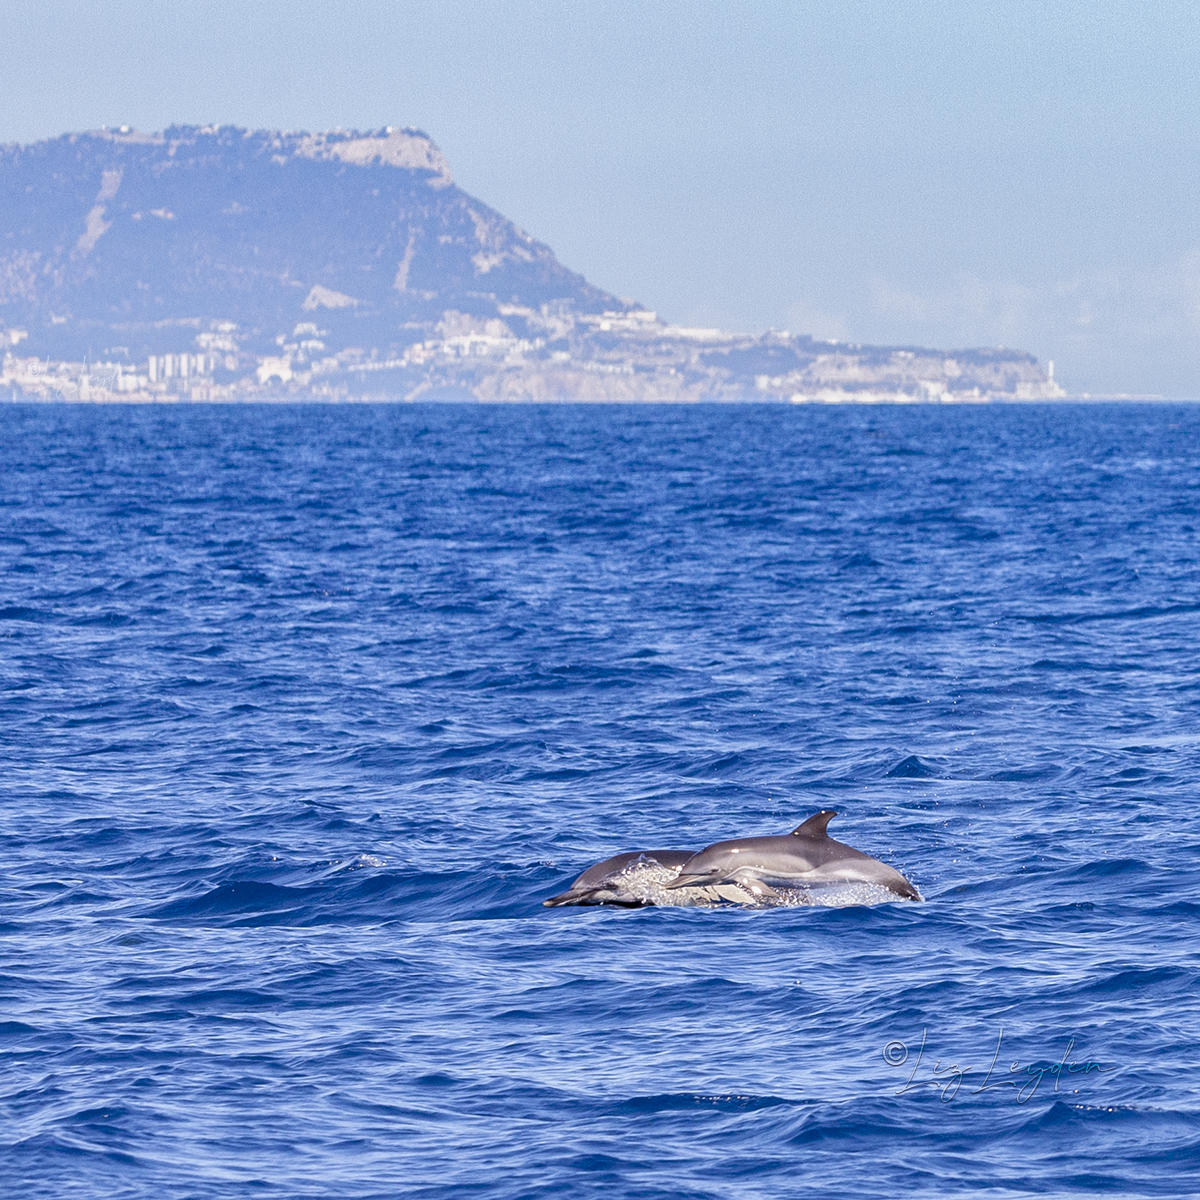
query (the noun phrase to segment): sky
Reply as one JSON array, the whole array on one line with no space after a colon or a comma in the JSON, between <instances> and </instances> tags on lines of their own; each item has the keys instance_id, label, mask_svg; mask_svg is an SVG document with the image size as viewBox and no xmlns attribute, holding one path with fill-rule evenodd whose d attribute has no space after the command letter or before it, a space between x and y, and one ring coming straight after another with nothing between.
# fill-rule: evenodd
<instances>
[{"instance_id":1,"label":"sky","mask_svg":"<svg viewBox=\"0 0 1200 1200\"><path fill-rule=\"evenodd\" d=\"M25 142L105 125L234 124L255 128L312 129L418 126L445 151L458 184L552 247L562 262L613 293L635 299L672 321L752 332L776 327L828 339L941 347L1006 346L1034 352L1072 393L1200 396L1200 6L1171 0L838 0L594 0L253 0L0 1L0 142Z\"/></svg>"}]
</instances>

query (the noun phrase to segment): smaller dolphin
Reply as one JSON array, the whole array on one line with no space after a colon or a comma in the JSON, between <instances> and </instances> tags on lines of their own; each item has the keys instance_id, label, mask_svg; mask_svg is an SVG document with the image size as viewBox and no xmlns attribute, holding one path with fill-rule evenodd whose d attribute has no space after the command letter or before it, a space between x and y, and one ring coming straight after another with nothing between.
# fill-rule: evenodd
<instances>
[{"instance_id":1,"label":"smaller dolphin","mask_svg":"<svg viewBox=\"0 0 1200 1200\"><path fill-rule=\"evenodd\" d=\"M683 864L677 877L663 885L665 891L682 888L709 888L724 885L736 885L763 899L777 896L776 887L803 888L818 885L865 883L888 889L904 899L922 900L916 888L895 869L829 837L826 828L836 813L823 809L786 835L730 840L710 845Z\"/></svg>"},{"instance_id":2,"label":"smaller dolphin","mask_svg":"<svg viewBox=\"0 0 1200 1200\"><path fill-rule=\"evenodd\" d=\"M566 892L543 901L543 906L552 907L570 905L614 905L626 907L641 907L653 902L637 894L630 886L630 868L658 866L670 870L676 870L695 856L695 851L673 850L650 850L642 852L627 852L607 859L590 867L577 878Z\"/></svg>"}]
</instances>

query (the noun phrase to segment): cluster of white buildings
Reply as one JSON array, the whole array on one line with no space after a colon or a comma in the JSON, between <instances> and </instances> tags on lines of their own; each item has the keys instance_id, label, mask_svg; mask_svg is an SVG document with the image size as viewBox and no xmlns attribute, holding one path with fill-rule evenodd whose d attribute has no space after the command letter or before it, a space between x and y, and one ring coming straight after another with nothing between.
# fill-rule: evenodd
<instances>
[{"instance_id":1,"label":"cluster of white buildings","mask_svg":"<svg viewBox=\"0 0 1200 1200\"><path fill-rule=\"evenodd\" d=\"M0 388L28 398L77 400L86 401L171 399L177 396L193 399L213 399L212 372L223 360L218 356L199 354L173 354L150 357L143 367L119 362L71 362L18 357L8 352L0 365Z\"/></svg>"},{"instance_id":2,"label":"cluster of white buildings","mask_svg":"<svg viewBox=\"0 0 1200 1200\"><path fill-rule=\"evenodd\" d=\"M211 376L214 370L223 364L223 358L213 354L199 353L180 353L178 354L152 355L148 359L146 375L149 383L163 382L174 379L187 380L196 376Z\"/></svg>"},{"instance_id":3,"label":"cluster of white buildings","mask_svg":"<svg viewBox=\"0 0 1200 1200\"><path fill-rule=\"evenodd\" d=\"M146 391L150 383L145 374L120 363L78 363L15 357L11 353L6 355L0 368L0 388L29 397L45 399L92 400L100 401L112 398L128 399L133 394Z\"/></svg>"}]
</instances>

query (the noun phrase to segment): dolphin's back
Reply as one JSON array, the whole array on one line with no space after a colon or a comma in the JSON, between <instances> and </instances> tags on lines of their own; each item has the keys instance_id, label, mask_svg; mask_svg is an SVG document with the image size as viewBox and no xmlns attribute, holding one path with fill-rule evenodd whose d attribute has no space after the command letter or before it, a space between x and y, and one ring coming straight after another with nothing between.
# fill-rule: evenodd
<instances>
[{"instance_id":1,"label":"dolphin's back","mask_svg":"<svg viewBox=\"0 0 1200 1200\"><path fill-rule=\"evenodd\" d=\"M815 869L833 861L848 860L873 861L868 855L828 837L816 838L789 834L730 840L716 843L701 851L685 864L681 874L690 874L726 863L740 867L756 867L768 870L776 868L785 873Z\"/></svg>"}]
</instances>

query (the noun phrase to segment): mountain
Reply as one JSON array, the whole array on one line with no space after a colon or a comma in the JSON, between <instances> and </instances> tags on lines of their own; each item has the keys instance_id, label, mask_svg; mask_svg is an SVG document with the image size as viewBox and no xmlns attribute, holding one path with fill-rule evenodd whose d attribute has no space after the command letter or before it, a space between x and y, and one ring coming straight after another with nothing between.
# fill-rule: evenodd
<instances>
[{"instance_id":1,"label":"mountain","mask_svg":"<svg viewBox=\"0 0 1200 1200\"><path fill-rule=\"evenodd\" d=\"M0 149L0 347L8 346L0 383L29 394L75 398L248 398L267 395L368 396L470 395L483 399L699 399L703 398L938 399L1061 394L1031 356L1011 351L937 351L833 345L777 332L758 337L668 326L644 309L592 286L511 221L458 188L439 149L415 129L286 133L225 127L176 126L159 133L107 129Z\"/></svg>"},{"instance_id":2,"label":"mountain","mask_svg":"<svg viewBox=\"0 0 1200 1200\"><path fill-rule=\"evenodd\" d=\"M272 340L314 310L351 340L388 346L407 322L437 320L445 309L494 316L497 300L538 307L558 300L588 313L622 306L559 264L549 249L455 186L442 154L425 135L411 129L310 134L254 132L233 128L174 127L159 134L107 130L0 149L0 308L7 325L27 325L36 344L78 353L88 343L99 353L113 340L135 343L141 351L191 348L197 321L235 322L253 340Z\"/></svg>"}]
</instances>

